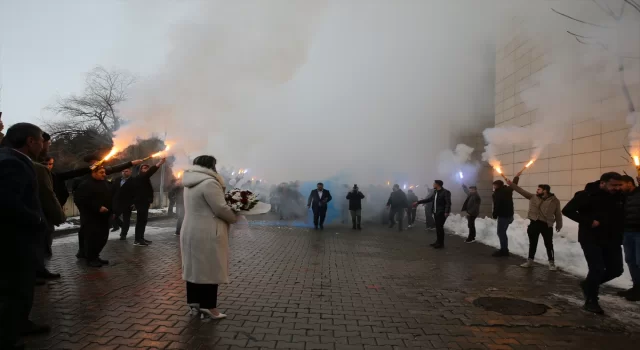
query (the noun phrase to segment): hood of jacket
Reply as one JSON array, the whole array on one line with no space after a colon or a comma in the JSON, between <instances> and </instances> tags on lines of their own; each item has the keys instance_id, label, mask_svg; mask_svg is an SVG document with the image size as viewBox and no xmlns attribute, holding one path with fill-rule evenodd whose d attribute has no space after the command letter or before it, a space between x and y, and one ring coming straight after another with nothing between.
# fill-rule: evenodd
<instances>
[{"instance_id":1,"label":"hood of jacket","mask_svg":"<svg viewBox=\"0 0 640 350\"><path fill-rule=\"evenodd\" d=\"M592 182L585 185L585 189L583 190L590 192L595 192L599 190L600 190L600 181L598 180L593 182Z\"/></svg>"},{"instance_id":2,"label":"hood of jacket","mask_svg":"<svg viewBox=\"0 0 640 350\"><path fill-rule=\"evenodd\" d=\"M202 182L206 180L213 179L217 180L223 188L225 187L224 180L220 175L211 169L199 166L193 166L185 170L183 177L183 183L184 187L190 188L194 187Z\"/></svg>"}]
</instances>

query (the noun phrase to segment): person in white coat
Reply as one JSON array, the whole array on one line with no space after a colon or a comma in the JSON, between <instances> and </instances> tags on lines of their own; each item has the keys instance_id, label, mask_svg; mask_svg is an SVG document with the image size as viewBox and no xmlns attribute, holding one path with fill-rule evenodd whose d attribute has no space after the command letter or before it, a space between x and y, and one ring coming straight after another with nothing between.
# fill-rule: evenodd
<instances>
[{"instance_id":1,"label":"person in white coat","mask_svg":"<svg viewBox=\"0 0 640 350\"><path fill-rule=\"evenodd\" d=\"M225 198L225 185L223 177L215 171L216 159L211 156L203 155L194 159L193 166L185 171L183 176L184 194L184 207L185 213L180 237L181 245L183 278L186 282L187 301L192 313L215 319L227 317L217 310L217 296L219 284L229 283L229 273L228 268L229 248L228 239L229 225L237 221L236 215L226 203Z\"/></svg>"}]
</instances>

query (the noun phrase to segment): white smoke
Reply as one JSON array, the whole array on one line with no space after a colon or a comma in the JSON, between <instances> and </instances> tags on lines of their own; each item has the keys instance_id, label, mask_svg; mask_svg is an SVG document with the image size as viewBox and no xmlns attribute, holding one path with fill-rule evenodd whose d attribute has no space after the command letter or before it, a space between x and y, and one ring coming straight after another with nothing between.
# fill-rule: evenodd
<instances>
[{"instance_id":1,"label":"white smoke","mask_svg":"<svg viewBox=\"0 0 640 350\"><path fill-rule=\"evenodd\" d=\"M458 144L454 150L446 150L440 153L438 164L438 173L446 179L449 180L453 180L459 183L474 184L477 178L478 172L480 166L477 162L475 163L471 162L471 156L474 150L474 149L464 144Z\"/></svg>"}]
</instances>

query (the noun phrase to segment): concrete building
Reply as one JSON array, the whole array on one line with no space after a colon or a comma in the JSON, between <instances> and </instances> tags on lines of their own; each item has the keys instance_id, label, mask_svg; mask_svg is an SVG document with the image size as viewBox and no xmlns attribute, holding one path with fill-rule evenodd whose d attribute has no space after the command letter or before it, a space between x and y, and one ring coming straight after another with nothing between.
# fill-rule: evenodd
<instances>
[{"instance_id":1,"label":"concrete building","mask_svg":"<svg viewBox=\"0 0 640 350\"><path fill-rule=\"evenodd\" d=\"M625 172L635 177L636 172L623 147L629 145L628 135L629 127L625 121L628 114L627 104L621 89L614 89L604 86L602 93L582 107L583 112L572 115L561 142L547 146L538 159L524 174L521 179L521 184L526 190L535 191L538 184L549 184L563 205L578 191L583 189L586 183L597 180L602 173L610 171ZM525 103L522 96L530 89L541 89L538 78L550 67L553 47L544 38L525 33L525 22L520 18L514 18L504 37L498 41L496 56L495 102L495 127L512 126L530 127L540 116L539 110ZM532 148L529 143L501 148L498 158L505 174L511 179L532 157ZM528 204L519 194L514 194L516 212L525 218ZM634 83L629 86L636 106L640 105L640 84ZM493 179L502 179L497 173L493 172Z\"/></svg>"}]
</instances>

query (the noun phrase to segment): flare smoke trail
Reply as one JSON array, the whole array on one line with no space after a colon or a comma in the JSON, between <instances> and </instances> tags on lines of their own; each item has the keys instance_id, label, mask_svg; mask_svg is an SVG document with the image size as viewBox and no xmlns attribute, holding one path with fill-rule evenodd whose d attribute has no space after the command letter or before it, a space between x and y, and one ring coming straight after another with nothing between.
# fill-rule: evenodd
<instances>
[{"instance_id":1,"label":"flare smoke trail","mask_svg":"<svg viewBox=\"0 0 640 350\"><path fill-rule=\"evenodd\" d=\"M475 184L477 178L478 170L480 166L479 164L470 162L474 149L464 144L458 144L454 151L446 150L440 153L438 165L438 171L444 181L447 182L453 181L458 183ZM463 178L459 177L462 172Z\"/></svg>"},{"instance_id":2,"label":"flare smoke trail","mask_svg":"<svg viewBox=\"0 0 640 350\"><path fill-rule=\"evenodd\" d=\"M573 123L592 119L619 124L627 116L627 122L632 126L628 141L637 148L640 144L640 130L631 106L640 102L640 43L637 36L640 31L640 12L625 4L625 0L605 0L590 2L568 0L560 2L530 2L519 7L516 14L524 21L524 34L542 42L547 52L544 57L546 67L520 83L530 87L519 95L530 113L531 125L525 128L515 125L518 121L512 120L511 125L488 129L483 133L487 144L482 158L495 165L498 154L503 153L504 147L521 146L521 150L532 147L532 159L538 158L546 146L567 141L570 137ZM625 86L631 87L631 93L625 97ZM570 19L564 14L583 21L587 24ZM606 103L596 103L609 99ZM621 72L621 65L625 70Z\"/></svg>"},{"instance_id":3,"label":"flare smoke trail","mask_svg":"<svg viewBox=\"0 0 640 350\"><path fill-rule=\"evenodd\" d=\"M293 179L320 181L340 174L338 183L383 184L387 182L414 183L429 182L437 175L437 153L454 145L457 134L473 131L490 124L493 115L494 37L506 1L412 1L392 2L377 0L367 2L321 1L276 1L213 2L199 4L172 33L173 48L159 72L142 80L124 111L131 123L116 136L126 144L135 136L166 132L176 151L192 156L202 153L214 154L221 164L251 168L254 175L275 183Z\"/></svg>"}]
</instances>

